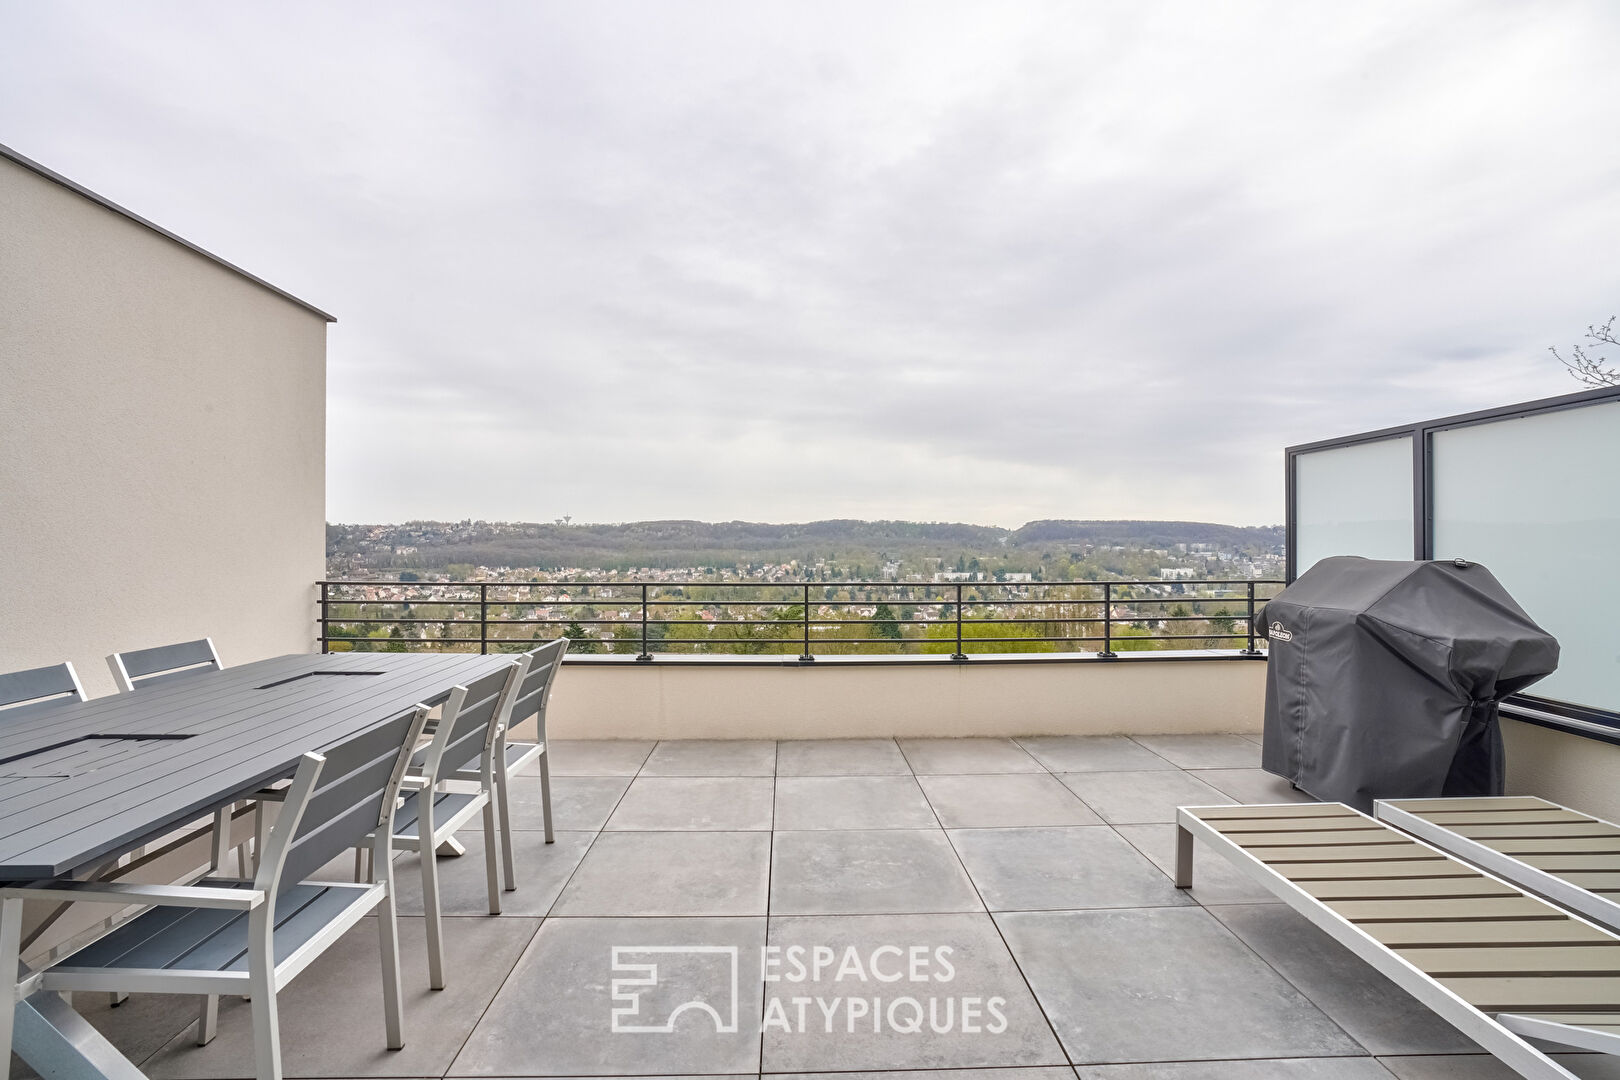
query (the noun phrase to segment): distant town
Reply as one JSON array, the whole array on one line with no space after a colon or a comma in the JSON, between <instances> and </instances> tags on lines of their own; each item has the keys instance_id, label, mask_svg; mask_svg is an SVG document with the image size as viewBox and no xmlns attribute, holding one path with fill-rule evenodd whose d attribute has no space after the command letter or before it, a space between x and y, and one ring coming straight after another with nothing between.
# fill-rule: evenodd
<instances>
[{"instance_id":1,"label":"distant town","mask_svg":"<svg viewBox=\"0 0 1620 1080\"><path fill-rule=\"evenodd\" d=\"M564 521L545 524L472 521L328 526L327 646L334 649L515 648L564 633L580 653L647 655L651 653L787 654L1100 651L1105 636L1110 650L1226 648L1246 644L1249 582L1277 582L1283 573L1283 529L1190 522L1042 521L1011 529L948 523L828 521L786 525L670 521L599 525Z\"/></svg>"}]
</instances>

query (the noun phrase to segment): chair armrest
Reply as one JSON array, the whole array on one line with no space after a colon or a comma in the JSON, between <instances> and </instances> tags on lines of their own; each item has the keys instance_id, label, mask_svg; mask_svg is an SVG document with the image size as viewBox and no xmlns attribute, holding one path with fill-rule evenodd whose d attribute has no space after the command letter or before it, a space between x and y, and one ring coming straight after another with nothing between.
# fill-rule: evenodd
<instances>
[{"instance_id":1,"label":"chair armrest","mask_svg":"<svg viewBox=\"0 0 1620 1080\"><path fill-rule=\"evenodd\" d=\"M39 899L60 902L85 902L127 905L133 904L228 909L248 911L264 903L266 895L260 890L193 886L97 882L68 882L64 881L0 887L0 898Z\"/></svg>"},{"instance_id":2,"label":"chair armrest","mask_svg":"<svg viewBox=\"0 0 1620 1080\"><path fill-rule=\"evenodd\" d=\"M401 779L401 790L412 792L421 791L431 786L431 782L427 777L407 774Z\"/></svg>"}]
</instances>

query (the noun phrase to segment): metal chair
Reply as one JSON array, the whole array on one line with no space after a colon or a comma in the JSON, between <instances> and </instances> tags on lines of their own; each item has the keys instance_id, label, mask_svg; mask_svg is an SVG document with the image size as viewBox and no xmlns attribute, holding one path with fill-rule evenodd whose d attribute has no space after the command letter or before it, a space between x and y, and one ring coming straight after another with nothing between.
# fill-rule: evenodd
<instances>
[{"instance_id":1,"label":"metal chair","mask_svg":"<svg viewBox=\"0 0 1620 1080\"><path fill-rule=\"evenodd\" d=\"M107 659L114 680L121 692L130 692L138 688L173 680L208 670L220 670L223 666L210 638L194 641L112 654Z\"/></svg>"},{"instance_id":2,"label":"metal chair","mask_svg":"<svg viewBox=\"0 0 1620 1080\"><path fill-rule=\"evenodd\" d=\"M539 761L545 843L554 843L549 758L547 751L546 708L570 640L562 637L522 655L527 659L527 668L497 738L494 757L501 765L493 770L501 833L505 890L516 890L510 806L509 778L520 773L530 762ZM520 743L507 741L511 727L532 717L536 723L536 743ZM471 771L457 774L456 779L474 779Z\"/></svg>"},{"instance_id":3,"label":"metal chair","mask_svg":"<svg viewBox=\"0 0 1620 1080\"><path fill-rule=\"evenodd\" d=\"M512 663L451 691L428 747L412 756L412 767L403 784L407 793L393 819L392 850L420 853L430 988L443 989L445 984L436 850L481 810L483 818L489 913L501 913L500 852L501 846L494 801L493 751L529 659L522 655ZM476 790L444 790L442 781L476 779ZM480 763L476 771L463 768L476 759Z\"/></svg>"},{"instance_id":4,"label":"metal chair","mask_svg":"<svg viewBox=\"0 0 1620 1080\"><path fill-rule=\"evenodd\" d=\"M222 670L223 666L210 637L192 641L108 655L107 661L118 691L127 693L154 685L175 681L201 672ZM233 846L229 842L235 812L241 804L233 804L216 811L212 866L216 872L222 868L226 852ZM249 871L248 841L235 845L238 855L238 872L245 877ZM260 832L260 824L256 818L254 832ZM255 807L255 814L263 813Z\"/></svg>"},{"instance_id":5,"label":"metal chair","mask_svg":"<svg viewBox=\"0 0 1620 1080\"><path fill-rule=\"evenodd\" d=\"M85 695L71 662L65 662L58 665L0 674L0 710L27 705L50 703L63 705L85 701Z\"/></svg>"},{"instance_id":6,"label":"metal chair","mask_svg":"<svg viewBox=\"0 0 1620 1080\"><path fill-rule=\"evenodd\" d=\"M207 878L188 886L59 881L0 888L0 970L16 972L25 899L150 905L149 909L50 967L24 975L14 987L18 998L40 991L111 991L206 995L197 1030L200 1045L213 1038L218 994L251 995L257 1080L280 1080L282 1073L276 994L366 914L378 910L386 1036L390 1050L403 1047L401 996L393 874L386 838L373 843L382 880L363 884L302 881L345 850L390 833L402 779L429 710L420 705L411 713L374 727L320 753L303 756L266 844L253 880ZM8 1060L13 1036L13 1009L0 1008L0 1060Z\"/></svg>"}]
</instances>

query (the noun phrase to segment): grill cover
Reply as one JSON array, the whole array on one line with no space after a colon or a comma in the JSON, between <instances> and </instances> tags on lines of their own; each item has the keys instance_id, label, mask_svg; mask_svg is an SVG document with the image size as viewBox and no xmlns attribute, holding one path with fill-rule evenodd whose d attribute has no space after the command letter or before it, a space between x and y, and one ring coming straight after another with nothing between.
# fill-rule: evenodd
<instances>
[{"instance_id":1,"label":"grill cover","mask_svg":"<svg viewBox=\"0 0 1620 1080\"><path fill-rule=\"evenodd\" d=\"M1370 811L1374 799L1502 794L1504 758L1497 714L1499 702L1557 669L1559 643L1536 625L1485 567L1461 561L1384 561L1345 556L1321 560L1268 603L1257 616L1260 632L1270 640L1262 765L1314 797Z\"/></svg>"}]
</instances>

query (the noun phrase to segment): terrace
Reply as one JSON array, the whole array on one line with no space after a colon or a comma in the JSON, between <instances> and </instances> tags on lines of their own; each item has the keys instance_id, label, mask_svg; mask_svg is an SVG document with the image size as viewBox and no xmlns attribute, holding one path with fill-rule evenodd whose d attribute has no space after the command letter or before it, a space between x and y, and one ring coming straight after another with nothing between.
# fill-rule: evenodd
<instances>
[{"instance_id":1,"label":"terrace","mask_svg":"<svg viewBox=\"0 0 1620 1080\"><path fill-rule=\"evenodd\" d=\"M1020 583L1017 597L965 582L887 595L918 610L874 641L836 610L875 599L788 592L727 601L757 608L719 650L714 631L659 616L659 589L614 583L611 651L569 658L551 714L558 842L542 842L538 776L516 779L518 887L499 916L484 914L480 831L462 833L467 856L445 860L449 988L427 990L416 856L399 856L407 1017L405 1050L381 1048L375 927L357 926L282 995L285 1072L298 1077L854 1074L993 1069L1029 1079L1487 1077L1511 1075L1425 1008L1207 852L1191 892L1171 886L1175 806L1300 798L1258 766L1263 657L1251 618L1276 583ZM31 365L0 430L0 458L38 465L8 476L0 543L20 570L0 632L6 671L75 660L93 693L111 690L99 662L111 651L212 635L229 665L334 648L393 648L368 634L400 627L399 651L507 652L589 616L534 614L516 587L473 583L409 601L451 609L427 617L323 579L325 314L10 152L0 152L3 228L19 256L0 268L0 295L13 300ZM1339 550L1400 559L1486 550L1492 567L1533 566L1521 579L1567 647L1559 691L1519 705L1506 724L1511 786L1615 817L1616 703L1613 697L1613 573L1547 575L1521 552L1489 548L1506 536L1590 568L1614 551L1612 506L1581 518L1582 542L1568 548L1569 491L1544 479L1550 459L1610 459L1542 433L1506 453L1451 441L1472 422L1375 435L1289 460L1290 569ZM252 1076L250 1007L227 997L213 1044L192 1046L195 999L137 994L117 1008L85 993L74 1004L150 1077ZM736 1030L691 1013L669 1033L614 1031L613 947L737 949ZM986 1013L910 1033L852 1010L850 998L889 998L886 981L761 982L759 948L797 945L874 962L882 949L950 949L952 974L915 993ZM1526 497L1565 502L1482 523L1427 486L1461 460L1481 476L1535 469ZM1541 419L1588 404L1593 431L1612 440L1614 392L1544 407ZM1580 1077L1620 1076L1612 1058L1559 1056ZM832 1020L799 1009L805 996L840 1003ZM705 995L702 972L676 973L672 987ZM139 375L123 385L105 378L108 355ZM1584 508L1604 494L1590 483L1574 492ZM142 473L139 485L113 473L112 460ZM1020 630L997 629L1001 603ZM1490 487L1458 475L1453 491Z\"/></svg>"},{"instance_id":2,"label":"terrace","mask_svg":"<svg viewBox=\"0 0 1620 1080\"><path fill-rule=\"evenodd\" d=\"M543 844L537 776L519 781L516 848L521 886L498 917L484 914L479 831L463 834L469 855L442 862L451 964L446 991L427 990L414 855L399 858L408 1044L391 1053L374 1037L380 1000L372 928L357 927L282 996L287 1076L313 1077L739 1075L991 1069L1011 1080L1166 1078L1489 1079L1513 1074L1302 919L1208 853L1198 857L1199 884L1184 894L1171 885L1174 806L1300 798L1259 766L1253 737L1230 735L931 740L556 742L556 844ZM951 947L955 978L901 993L1006 999L1004 1032L873 1032L870 1018L835 1014L832 1034L814 1005L802 1030L792 997L894 997L893 984L832 978L760 985L756 957L763 946L856 947L863 958L882 945ZM690 1017L673 1034L612 1032L612 947L686 944L739 947L743 965L738 1031L718 1035L708 1017ZM75 1004L151 1077L193 1080L251 1075L250 1020L245 1002L223 1003L218 1038L205 1049L192 1045L192 999L138 995L114 1010L100 1001ZM1559 1059L1580 1077L1617 1077L1613 1059L1572 1053ZM793 1030L760 1029L761 1009L780 996Z\"/></svg>"}]
</instances>

